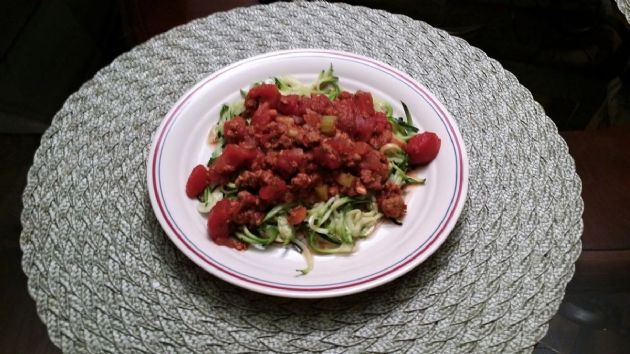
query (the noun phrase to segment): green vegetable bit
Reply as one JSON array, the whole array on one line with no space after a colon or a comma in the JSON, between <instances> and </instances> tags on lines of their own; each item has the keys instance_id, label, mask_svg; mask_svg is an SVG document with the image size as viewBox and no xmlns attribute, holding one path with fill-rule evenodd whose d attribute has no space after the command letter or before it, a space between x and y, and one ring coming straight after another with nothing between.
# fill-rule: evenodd
<instances>
[{"instance_id":1,"label":"green vegetable bit","mask_svg":"<svg viewBox=\"0 0 630 354\"><path fill-rule=\"evenodd\" d=\"M262 236L256 235L243 226L241 230L235 234L242 241L253 245L266 246L275 241L287 245L293 241L296 235L294 227L289 224L287 218L287 214L291 207L289 204L284 204L273 207L263 218L261 223L257 228L262 234Z\"/></svg>"},{"instance_id":2,"label":"green vegetable bit","mask_svg":"<svg viewBox=\"0 0 630 354\"><path fill-rule=\"evenodd\" d=\"M224 186L220 187L220 189L223 194L225 198L233 199L237 197L238 190L237 186L233 183L229 183Z\"/></svg>"},{"instance_id":3,"label":"green vegetable bit","mask_svg":"<svg viewBox=\"0 0 630 354\"><path fill-rule=\"evenodd\" d=\"M221 107L219 115L219 120L216 125L211 131L210 136L210 140L217 143L217 147L223 147L225 143L223 137L223 126L225 122L239 115L245 111L244 100L242 99L234 102L228 105L225 104ZM216 155L214 153L212 157L216 157L222 153L220 149Z\"/></svg>"},{"instance_id":4,"label":"green vegetable bit","mask_svg":"<svg viewBox=\"0 0 630 354\"><path fill-rule=\"evenodd\" d=\"M214 188L209 186L204 189L203 193L199 196L199 202L197 205L197 210L201 213L209 213L216 203L222 199L223 199L224 195L219 188Z\"/></svg>"},{"instance_id":5,"label":"green vegetable bit","mask_svg":"<svg viewBox=\"0 0 630 354\"><path fill-rule=\"evenodd\" d=\"M339 81L338 77L334 76L333 67L331 63L328 70L322 70L313 85L313 88L317 91L326 95L329 99L333 100L340 94L341 90L338 81Z\"/></svg>"},{"instance_id":6,"label":"green vegetable bit","mask_svg":"<svg viewBox=\"0 0 630 354\"><path fill-rule=\"evenodd\" d=\"M270 232L263 237L256 235L249 230L246 226L243 226L240 232L236 232L235 234L239 240L246 242L253 245L266 246L275 241L278 234L276 232L275 236L274 233Z\"/></svg>"},{"instance_id":7,"label":"green vegetable bit","mask_svg":"<svg viewBox=\"0 0 630 354\"><path fill-rule=\"evenodd\" d=\"M376 204L372 197L355 198L334 196L327 201L316 204L309 211L307 221L309 232L308 243L315 252L322 253L339 253L351 251L357 238L364 238L370 234L382 216L378 211ZM335 245L333 247L319 247L320 243Z\"/></svg>"},{"instance_id":8,"label":"green vegetable bit","mask_svg":"<svg viewBox=\"0 0 630 354\"><path fill-rule=\"evenodd\" d=\"M296 79L289 77L277 77L273 79L275 84L283 95L296 94L301 96L315 94L325 94L330 100L334 100L340 93L341 89L338 82L340 80L334 74L332 63L328 70L322 70L315 81L311 85L306 85Z\"/></svg>"},{"instance_id":9,"label":"green vegetable bit","mask_svg":"<svg viewBox=\"0 0 630 354\"><path fill-rule=\"evenodd\" d=\"M389 117L393 115L393 107L386 101L375 96L373 96L373 101L374 109L375 111L385 113L386 116Z\"/></svg>"},{"instance_id":10,"label":"green vegetable bit","mask_svg":"<svg viewBox=\"0 0 630 354\"><path fill-rule=\"evenodd\" d=\"M393 183L398 185L419 184L424 184L426 179L418 179L410 176L405 172L409 169L408 162L408 156L402 149L398 149L398 151L390 153L387 157L389 163L390 173L389 181Z\"/></svg>"},{"instance_id":11,"label":"green vegetable bit","mask_svg":"<svg viewBox=\"0 0 630 354\"><path fill-rule=\"evenodd\" d=\"M335 131L335 125L337 118L336 116L330 115L324 115L321 120L320 129L321 133L328 135L334 135Z\"/></svg>"},{"instance_id":12,"label":"green vegetable bit","mask_svg":"<svg viewBox=\"0 0 630 354\"><path fill-rule=\"evenodd\" d=\"M405 142L417 133L419 129L413 125L413 121L407 105L401 101L406 118L398 117L400 118L394 118L392 113L388 114L387 118L390 123L392 127L393 135L400 140Z\"/></svg>"}]
</instances>

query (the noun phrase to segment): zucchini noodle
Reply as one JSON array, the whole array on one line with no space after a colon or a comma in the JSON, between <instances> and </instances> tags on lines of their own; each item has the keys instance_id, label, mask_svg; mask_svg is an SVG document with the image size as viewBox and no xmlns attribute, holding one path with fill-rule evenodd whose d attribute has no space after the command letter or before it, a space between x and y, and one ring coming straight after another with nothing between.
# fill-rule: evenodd
<instances>
[{"instance_id":1,"label":"zucchini noodle","mask_svg":"<svg viewBox=\"0 0 630 354\"><path fill-rule=\"evenodd\" d=\"M201 213L208 213L214 206L218 201L222 199L224 195L222 191L217 188L213 190L208 186L204 191L197 206L197 210Z\"/></svg>"},{"instance_id":2,"label":"zucchini noodle","mask_svg":"<svg viewBox=\"0 0 630 354\"><path fill-rule=\"evenodd\" d=\"M334 100L341 92L341 89L338 83L338 77L334 76L332 64L327 70L322 70L315 81L309 85L303 83L291 77L277 77L273 79L281 94L285 95L292 94L302 95L319 94L325 94L330 100Z\"/></svg>"},{"instance_id":3,"label":"zucchini noodle","mask_svg":"<svg viewBox=\"0 0 630 354\"><path fill-rule=\"evenodd\" d=\"M367 237L374 229L382 216L378 211L376 203L372 197L366 198L355 198L334 196L327 201L315 204L308 212L307 224L309 233L309 246L320 253L345 253L353 250L356 239Z\"/></svg>"},{"instance_id":4,"label":"zucchini noodle","mask_svg":"<svg viewBox=\"0 0 630 354\"><path fill-rule=\"evenodd\" d=\"M309 248L303 241L299 239L296 239L292 242L299 248L299 252L303 255L307 265L304 269L298 269L297 271L304 275L308 274L313 268L314 266L314 258L312 253Z\"/></svg>"}]
</instances>

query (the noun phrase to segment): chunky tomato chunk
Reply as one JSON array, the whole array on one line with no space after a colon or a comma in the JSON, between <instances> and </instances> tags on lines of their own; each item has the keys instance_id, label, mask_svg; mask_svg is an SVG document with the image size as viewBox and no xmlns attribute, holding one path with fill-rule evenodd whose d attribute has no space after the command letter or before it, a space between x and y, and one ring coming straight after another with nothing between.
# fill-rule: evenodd
<instances>
[{"instance_id":1,"label":"chunky tomato chunk","mask_svg":"<svg viewBox=\"0 0 630 354\"><path fill-rule=\"evenodd\" d=\"M289 213L288 219L288 223L292 225L297 225L301 223L306 217L307 213L307 209L303 206L299 206L292 208Z\"/></svg>"},{"instance_id":2,"label":"chunky tomato chunk","mask_svg":"<svg viewBox=\"0 0 630 354\"><path fill-rule=\"evenodd\" d=\"M227 144L222 153L212 164L209 168L207 174L208 184L218 185L222 185L228 182L229 178L232 174L240 169L250 166L258 154L256 149L242 147L242 146L234 144Z\"/></svg>"},{"instance_id":3,"label":"chunky tomato chunk","mask_svg":"<svg viewBox=\"0 0 630 354\"><path fill-rule=\"evenodd\" d=\"M355 121L355 107L350 99L335 101L335 107L337 111L337 116L336 127L342 130L351 135L353 135L355 131L356 122Z\"/></svg>"},{"instance_id":4,"label":"chunky tomato chunk","mask_svg":"<svg viewBox=\"0 0 630 354\"><path fill-rule=\"evenodd\" d=\"M299 106L300 101L298 95L288 95L286 96L282 96L279 101L277 107L278 112L282 114L291 116L294 115L298 115L300 112L300 104Z\"/></svg>"},{"instance_id":5,"label":"chunky tomato chunk","mask_svg":"<svg viewBox=\"0 0 630 354\"><path fill-rule=\"evenodd\" d=\"M367 141L372 135L374 127L374 122L369 119L367 119L360 115L355 115L355 134L357 138L362 141Z\"/></svg>"},{"instance_id":6,"label":"chunky tomato chunk","mask_svg":"<svg viewBox=\"0 0 630 354\"><path fill-rule=\"evenodd\" d=\"M256 129L261 129L268 125L269 123L273 121L277 114L277 112L275 109L271 109L268 103L264 103L258 107L254 113L251 121L251 125Z\"/></svg>"},{"instance_id":7,"label":"chunky tomato chunk","mask_svg":"<svg viewBox=\"0 0 630 354\"><path fill-rule=\"evenodd\" d=\"M267 202L271 202L281 200L287 190L287 185L283 180L279 179L272 184L269 184L262 187L259 191L259 197L263 200Z\"/></svg>"},{"instance_id":8,"label":"chunky tomato chunk","mask_svg":"<svg viewBox=\"0 0 630 354\"><path fill-rule=\"evenodd\" d=\"M234 213L237 212L238 206L238 202L226 199L222 199L216 203L214 207L210 211L208 215L208 233L212 240L219 245L222 245L234 248L240 250L246 249L247 245L230 237L230 221Z\"/></svg>"},{"instance_id":9,"label":"chunky tomato chunk","mask_svg":"<svg viewBox=\"0 0 630 354\"><path fill-rule=\"evenodd\" d=\"M369 92L357 91L353 97L353 102L356 108L358 114L362 115L364 117L370 117L375 113L374 108L372 96Z\"/></svg>"},{"instance_id":10,"label":"chunky tomato chunk","mask_svg":"<svg viewBox=\"0 0 630 354\"><path fill-rule=\"evenodd\" d=\"M267 103L270 108L276 108L277 105L281 97L281 95L276 85L272 84L261 84L250 89L246 97L246 101L252 102L254 101L258 103L258 104Z\"/></svg>"},{"instance_id":11,"label":"chunky tomato chunk","mask_svg":"<svg viewBox=\"0 0 630 354\"><path fill-rule=\"evenodd\" d=\"M257 154L255 149L245 148L235 144L227 144L222 153L214 162L211 166L210 169L217 174L223 176L228 176L242 167L247 167L253 161Z\"/></svg>"},{"instance_id":12,"label":"chunky tomato chunk","mask_svg":"<svg viewBox=\"0 0 630 354\"><path fill-rule=\"evenodd\" d=\"M406 145L405 150L409 157L409 160L412 165L423 165L427 164L436 158L440 149L441 141L435 133L431 132L424 132L414 136L408 140Z\"/></svg>"},{"instance_id":13,"label":"chunky tomato chunk","mask_svg":"<svg viewBox=\"0 0 630 354\"><path fill-rule=\"evenodd\" d=\"M212 168L209 168L208 176L209 184L214 186L227 184L229 181L229 175L219 174L216 170L211 167Z\"/></svg>"},{"instance_id":14,"label":"chunky tomato chunk","mask_svg":"<svg viewBox=\"0 0 630 354\"><path fill-rule=\"evenodd\" d=\"M214 241L218 243L217 240L226 239L230 237L229 221L231 217L231 202L227 199L223 199L218 201L208 214L208 231L210 236Z\"/></svg>"},{"instance_id":15,"label":"chunky tomato chunk","mask_svg":"<svg viewBox=\"0 0 630 354\"><path fill-rule=\"evenodd\" d=\"M192 171L187 181L186 188L186 193L188 197L192 198L196 197L203 192L204 189L208 186L209 182L208 174L208 170L205 166L200 164L195 167Z\"/></svg>"},{"instance_id":16,"label":"chunky tomato chunk","mask_svg":"<svg viewBox=\"0 0 630 354\"><path fill-rule=\"evenodd\" d=\"M238 169L239 168L247 166L256 156L256 149L245 148L241 146L233 144L227 144L224 149L220 159L224 159L226 163L231 165Z\"/></svg>"}]
</instances>

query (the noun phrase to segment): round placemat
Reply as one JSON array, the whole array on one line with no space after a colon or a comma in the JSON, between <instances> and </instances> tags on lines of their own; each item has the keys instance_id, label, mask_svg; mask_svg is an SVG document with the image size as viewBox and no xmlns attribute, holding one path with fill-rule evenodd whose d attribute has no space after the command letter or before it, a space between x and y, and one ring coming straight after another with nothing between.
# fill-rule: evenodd
<instances>
[{"instance_id":1,"label":"round placemat","mask_svg":"<svg viewBox=\"0 0 630 354\"><path fill-rule=\"evenodd\" d=\"M383 352L441 353L529 351L545 334L548 321L556 313L580 251L582 199L574 164L553 123L516 78L476 48L420 21L366 8L332 4L297 2L245 8L209 16L165 33L119 57L68 99L43 137L28 176L22 219L23 268L28 276L29 289L53 342L65 352L213 352L350 353ZM240 289L211 276L193 264L172 245L154 217L147 194L145 161L153 133L171 106L189 88L205 76L230 63L267 51L309 47L336 49L369 56L402 70L429 88L447 108L460 126L470 159L469 197L458 224L443 246L428 261L395 282L363 293L334 299L296 300L271 297Z\"/></svg>"},{"instance_id":2,"label":"round placemat","mask_svg":"<svg viewBox=\"0 0 630 354\"><path fill-rule=\"evenodd\" d=\"M630 0L617 0L615 1L620 11L625 17L628 22L630 22Z\"/></svg>"}]
</instances>

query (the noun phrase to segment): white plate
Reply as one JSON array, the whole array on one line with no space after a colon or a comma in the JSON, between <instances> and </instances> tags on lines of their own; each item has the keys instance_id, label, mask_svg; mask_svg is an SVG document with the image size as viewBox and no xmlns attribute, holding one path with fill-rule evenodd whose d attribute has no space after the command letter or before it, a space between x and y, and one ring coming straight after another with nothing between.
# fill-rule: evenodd
<instances>
[{"instance_id":1,"label":"white plate","mask_svg":"<svg viewBox=\"0 0 630 354\"><path fill-rule=\"evenodd\" d=\"M319 298L345 295L362 291L384 284L404 274L420 264L438 249L453 228L464 204L468 183L468 160L459 130L445 109L427 89L407 75L376 60L350 53L316 49L301 49L268 53L238 62L211 74L184 94L166 116L155 134L147 164L147 178L151 202L157 218L172 241L185 255L208 272L230 283L258 292L278 296L300 298ZM212 149L206 143L209 130L217 121L222 104L240 99L239 91L255 82L277 76L290 75L306 82L312 81L320 70L328 68L331 63L343 89L367 91L394 104L395 116L404 116L400 100L408 105L416 125L422 131L433 131L441 138L442 143L438 158L416 173L427 179L426 185L409 188L406 197L408 212L402 226L384 222L368 239L359 241L357 249L352 255L316 255L314 269L307 276L300 276L296 270L305 267L303 257L295 251L280 248L240 251L214 244L208 237L206 219L196 211L196 202L185 195L185 186L188 175L194 166L208 161Z\"/></svg>"}]
</instances>

